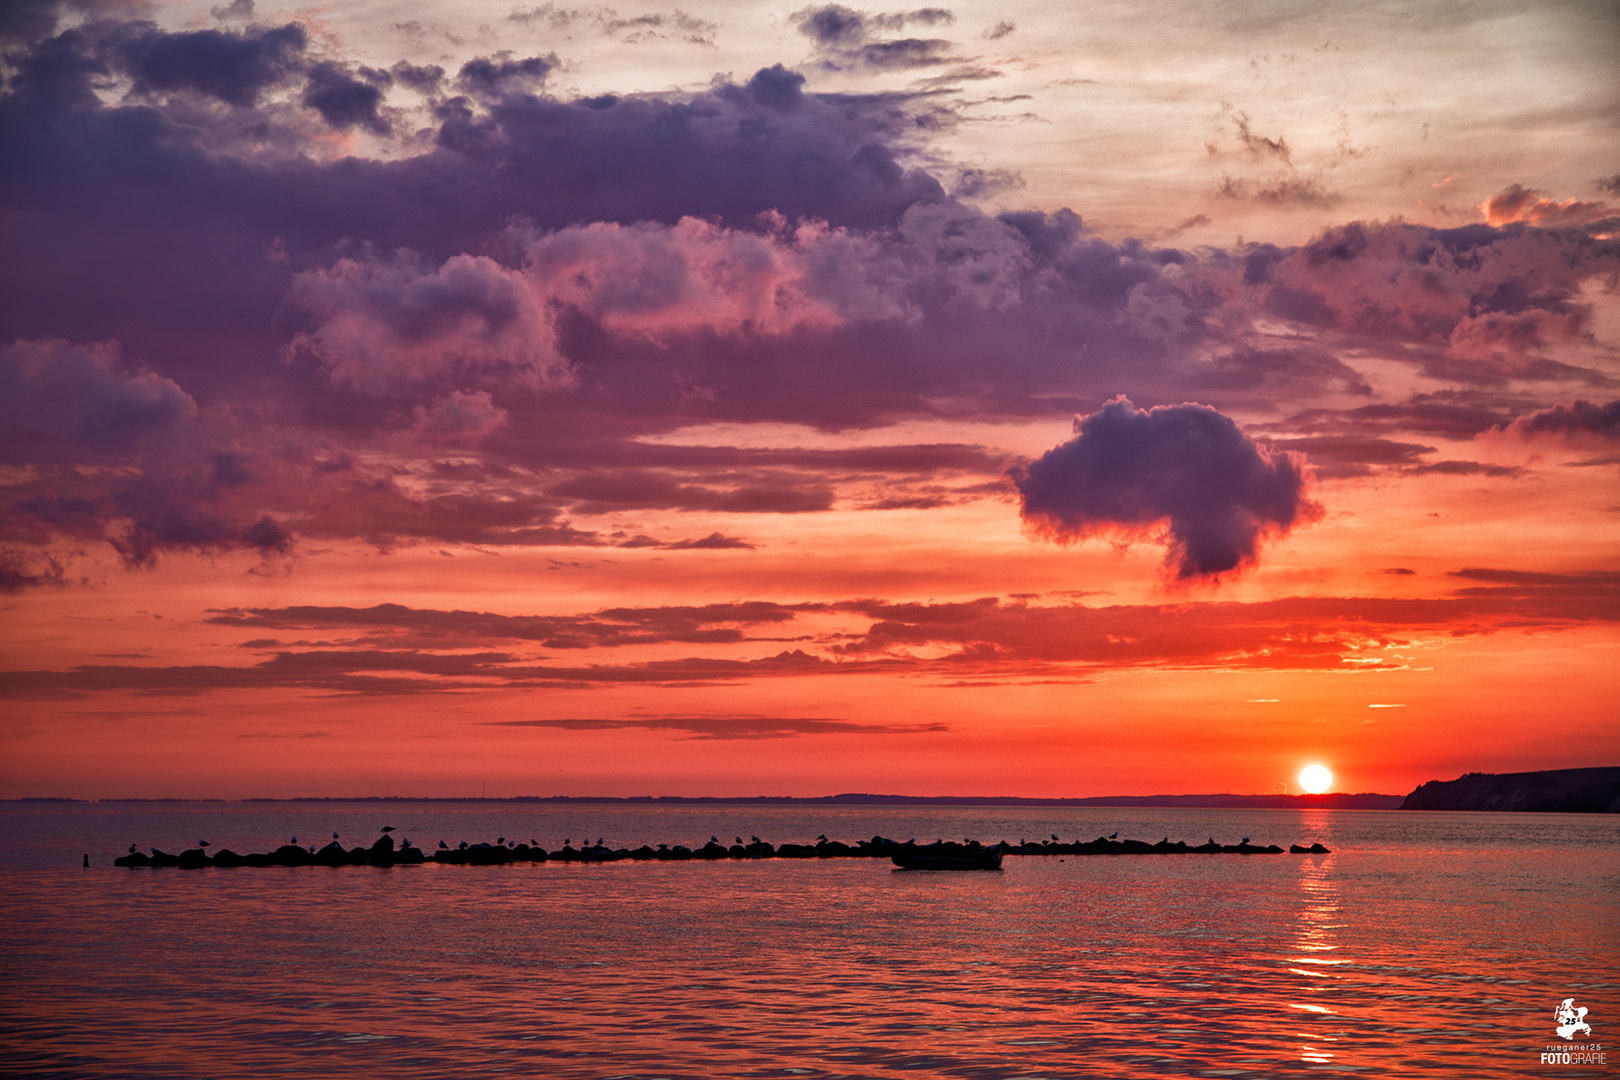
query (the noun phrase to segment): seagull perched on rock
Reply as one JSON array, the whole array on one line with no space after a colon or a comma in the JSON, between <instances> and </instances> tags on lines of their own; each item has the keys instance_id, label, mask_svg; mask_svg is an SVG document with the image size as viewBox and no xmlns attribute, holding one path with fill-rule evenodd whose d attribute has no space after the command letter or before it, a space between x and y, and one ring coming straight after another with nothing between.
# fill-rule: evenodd
<instances>
[{"instance_id":1,"label":"seagull perched on rock","mask_svg":"<svg viewBox=\"0 0 1620 1080\"><path fill-rule=\"evenodd\" d=\"M132 843L128 849L130 853L136 853L137 849L136 845Z\"/></svg>"},{"instance_id":2,"label":"seagull perched on rock","mask_svg":"<svg viewBox=\"0 0 1620 1080\"><path fill-rule=\"evenodd\" d=\"M1240 842L1240 844L1248 844L1250 841L1250 837L1245 836Z\"/></svg>"},{"instance_id":3,"label":"seagull perched on rock","mask_svg":"<svg viewBox=\"0 0 1620 1080\"><path fill-rule=\"evenodd\" d=\"M441 840L438 845L440 849L444 849L448 850L448 846L445 842Z\"/></svg>"},{"instance_id":4,"label":"seagull perched on rock","mask_svg":"<svg viewBox=\"0 0 1620 1080\"><path fill-rule=\"evenodd\" d=\"M1117 839L1118 835L1117 831L1109 835L1109 839Z\"/></svg>"},{"instance_id":5,"label":"seagull perched on rock","mask_svg":"<svg viewBox=\"0 0 1620 1080\"><path fill-rule=\"evenodd\" d=\"M380 831L384 833L389 833L393 831L396 831L394 827L390 826L383 826Z\"/></svg>"}]
</instances>

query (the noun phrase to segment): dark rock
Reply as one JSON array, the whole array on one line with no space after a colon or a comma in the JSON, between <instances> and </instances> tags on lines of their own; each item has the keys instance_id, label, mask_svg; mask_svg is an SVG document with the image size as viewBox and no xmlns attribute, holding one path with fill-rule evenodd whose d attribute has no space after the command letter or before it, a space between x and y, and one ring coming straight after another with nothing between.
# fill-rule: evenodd
<instances>
[{"instance_id":1,"label":"dark rock","mask_svg":"<svg viewBox=\"0 0 1620 1080\"><path fill-rule=\"evenodd\" d=\"M200 848L184 850L178 857L177 864L180 868L192 869L206 867L211 865L211 860L205 851Z\"/></svg>"},{"instance_id":2,"label":"dark rock","mask_svg":"<svg viewBox=\"0 0 1620 1080\"><path fill-rule=\"evenodd\" d=\"M295 844L287 844L280 847L270 854L270 864L284 866L301 866L310 864L313 854L306 849Z\"/></svg>"}]
</instances>

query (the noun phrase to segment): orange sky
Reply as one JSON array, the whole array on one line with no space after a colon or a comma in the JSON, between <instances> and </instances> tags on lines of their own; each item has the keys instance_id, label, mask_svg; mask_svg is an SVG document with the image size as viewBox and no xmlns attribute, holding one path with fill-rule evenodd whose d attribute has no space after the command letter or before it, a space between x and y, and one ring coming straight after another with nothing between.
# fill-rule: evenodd
<instances>
[{"instance_id":1,"label":"orange sky","mask_svg":"<svg viewBox=\"0 0 1620 1080\"><path fill-rule=\"evenodd\" d=\"M414 31L380 30L361 4L246 19L177 3L140 22L64 14L16 32L0 102L0 159L8 160L0 342L0 797L885 793L1044 796L1297 790L1302 765L1328 764L1337 790L1403 792L1430 778L1620 761L1620 264L1613 11L1572 4L1530 22L1508 5L1408 18L1324 8L1262 23L1234 5L1174 5L1157 40L1131 4L1102 5L1085 24L1052 6L1003 20L996 9L580 9L569 16L424 7Z\"/></svg>"}]
</instances>

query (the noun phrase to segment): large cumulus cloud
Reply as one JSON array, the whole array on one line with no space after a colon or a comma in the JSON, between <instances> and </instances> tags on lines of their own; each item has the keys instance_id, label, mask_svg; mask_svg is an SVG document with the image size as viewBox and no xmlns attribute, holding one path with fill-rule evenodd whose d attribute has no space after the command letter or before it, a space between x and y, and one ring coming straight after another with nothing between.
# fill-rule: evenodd
<instances>
[{"instance_id":1,"label":"large cumulus cloud","mask_svg":"<svg viewBox=\"0 0 1620 1080\"><path fill-rule=\"evenodd\" d=\"M1206 406L1187 404L1140 410L1121 397L1075 422L1076 436L1012 473L1021 496L1024 521L1037 533L1064 543L1101 532L1122 531L1134 534L1163 525L1169 541L1169 559L1180 579L1215 576L1255 562L1262 538L1283 533L1320 515L1320 507L1307 498L1303 458L1290 452L1273 453L1245 436L1233 420Z\"/></svg>"}]
</instances>

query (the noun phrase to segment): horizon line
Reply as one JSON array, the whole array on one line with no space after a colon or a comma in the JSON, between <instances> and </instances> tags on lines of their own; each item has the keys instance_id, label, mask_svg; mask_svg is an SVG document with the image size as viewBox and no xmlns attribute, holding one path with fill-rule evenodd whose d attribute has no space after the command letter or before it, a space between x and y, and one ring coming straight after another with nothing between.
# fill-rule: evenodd
<instances>
[{"instance_id":1,"label":"horizon line","mask_svg":"<svg viewBox=\"0 0 1620 1080\"><path fill-rule=\"evenodd\" d=\"M204 797L137 796L86 798L59 796L28 796L0 799L0 803L136 803L159 802L224 803L308 802L522 802L585 803L895 805L1030 805L1034 806L1139 805L1156 800L1277 800L1318 802L1347 799L1405 799L1404 795L1371 792L1277 793L1214 793L1092 796L1080 797L964 796L920 796L853 792L819 796L696 796L662 795L612 796L600 795L428 796L396 795Z\"/></svg>"}]
</instances>

